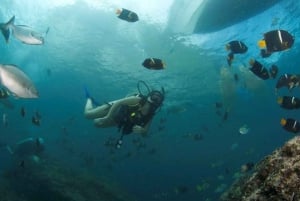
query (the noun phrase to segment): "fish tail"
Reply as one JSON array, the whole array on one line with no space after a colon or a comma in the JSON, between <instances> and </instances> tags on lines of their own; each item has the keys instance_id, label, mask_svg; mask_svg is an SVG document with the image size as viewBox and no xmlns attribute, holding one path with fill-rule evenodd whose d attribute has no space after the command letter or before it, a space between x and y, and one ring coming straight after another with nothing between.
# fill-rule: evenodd
<instances>
[{"instance_id":1,"label":"fish tail","mask_svg":"<svg viewBox=\"0 0 300 201\"><path fill-rule=\"evenodd\" d=\"M7 43L8 43L9 39L10 33L9 27L14 24L15 16L13 16L7 23L3 24L0 28L3 35Z\"/></svg>"},{"instance_id":2,"label":"fish tail","mask_svg":"<svg viewBox=\"0 0 300 201\"><path fill-rule=\"evenodd\" d=\"M15 16L13 16L5 25L7 28L7 30L10 25L14 25Z\"/></svg>"}]
</instances>

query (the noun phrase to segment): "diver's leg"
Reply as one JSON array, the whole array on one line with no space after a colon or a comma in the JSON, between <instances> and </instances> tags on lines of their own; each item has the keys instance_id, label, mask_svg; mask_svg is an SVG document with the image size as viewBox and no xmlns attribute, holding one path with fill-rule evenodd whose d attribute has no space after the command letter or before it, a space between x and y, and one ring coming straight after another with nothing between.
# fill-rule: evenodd
<instances>
[{"instance_id":1,"label":"diver's leg","mask_svg":"<svg viewBox=\"0 0 300 201\"><path fill-rule=\"evenodd\" d=\"M101 109L104 110L105 112L100 111L97 112L103 114L101 117L100 115L95 118L98 118L94 120L95 126L100 127L108 127L115 126L116 124L114 120L114 116L119 108L123 105L135 105L139 103L141 99L142 98L135 96L131 96L133 97L129 97L122 99L113 101L107 104L105 108ZM92 110L96 110L99 108L99 110L104 106L100 106L100 107L95 108Z\"/></svg>"},{"instance_id":2,"label":"diver's leg","mask_svg":"<svg viewBox=\"0 0 300 201\"><path fill-rule=\"evenodd\" d=\"M85 106L84 113L85 117L89 119L91 119L100 118L106 116L111 106L110 104L105 104L94 108L93 105L92 100L89 98L88 98Z\"/></svg>"}]
</instances>

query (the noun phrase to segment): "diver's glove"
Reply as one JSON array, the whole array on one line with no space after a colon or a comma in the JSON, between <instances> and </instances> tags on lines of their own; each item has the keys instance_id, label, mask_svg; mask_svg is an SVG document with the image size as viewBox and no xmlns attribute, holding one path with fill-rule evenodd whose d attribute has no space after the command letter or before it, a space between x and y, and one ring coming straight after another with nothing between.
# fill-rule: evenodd
<instances>
[{"instance_id":1,"label":"diver's glove","mask_svg":"<svg viewBox=\"0 0 300 201\"><path fill-rule=\"evenodd\" d=\"M145 135L147 131L146 129L141 126L137 125L133 126L133 130L132 128L133 133Z\"/></svg>"}]
</instances>

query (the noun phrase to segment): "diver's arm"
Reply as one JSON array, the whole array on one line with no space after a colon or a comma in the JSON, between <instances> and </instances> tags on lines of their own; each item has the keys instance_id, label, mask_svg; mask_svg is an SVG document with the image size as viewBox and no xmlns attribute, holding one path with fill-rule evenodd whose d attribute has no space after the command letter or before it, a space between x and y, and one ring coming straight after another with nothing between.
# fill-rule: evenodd
<instances>
[{"instance_id":1,"label":"diver's arm","mask_svg":"<svg viewBox=\"0 0 300 201\"><path fill-rule=\"evenodd\" d=\"M146 125L142 127L143 126L138 125L134 125L132 129L133 133L140 134L143 136L146 136L147 133L151 124L152 120L150 120Z\"/></svg>"}]
</instances>

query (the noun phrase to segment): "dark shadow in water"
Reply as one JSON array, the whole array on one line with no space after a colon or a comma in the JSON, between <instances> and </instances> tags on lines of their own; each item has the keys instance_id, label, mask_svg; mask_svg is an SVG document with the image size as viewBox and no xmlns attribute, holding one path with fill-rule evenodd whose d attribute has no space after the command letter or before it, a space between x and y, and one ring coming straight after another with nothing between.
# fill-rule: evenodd
<instances>
[{"instance_id":1,"label":"dark shadow in water","mask_svg":"<svg viewBox=\"0 0 300 201\"><path fill-rule=\"evenodd\" d=\"M225 0L227 1L221 0L210 0L205 3L204 8L199 17L194 29L194 33L204 33L216 31L227 27L240 22L249 18L263 11L280 2L282 0L263 0L265 1L257 0Z\"/></svg>"}]
</instances>

